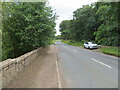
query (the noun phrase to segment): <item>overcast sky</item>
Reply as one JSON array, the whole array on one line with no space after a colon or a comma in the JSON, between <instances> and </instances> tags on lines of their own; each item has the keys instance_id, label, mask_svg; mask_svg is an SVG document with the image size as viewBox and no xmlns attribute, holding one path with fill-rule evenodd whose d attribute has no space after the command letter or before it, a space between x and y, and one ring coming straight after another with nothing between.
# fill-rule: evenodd
<instances>
[{"instance_id":1,"label":"overcast sky","mask_svg":"<svg viewBox=\"0 0 120 90\"><path fill-rule=\"evenodd\" d=\"M57 32L56 34L59 35L60 34L59 29L59 23L60 25L61 21L65 20L69 20L72 19L73 14L73 10L74 11L79 8L83 6L84 5L90 4L90 3L98 1L96 0L49 0L50 7L51 6L52 6L54 10L55 8L55 11L59 17L58 18L56 21L57 24L55 28L56 28Z\"/></svg>"}]
</instances>

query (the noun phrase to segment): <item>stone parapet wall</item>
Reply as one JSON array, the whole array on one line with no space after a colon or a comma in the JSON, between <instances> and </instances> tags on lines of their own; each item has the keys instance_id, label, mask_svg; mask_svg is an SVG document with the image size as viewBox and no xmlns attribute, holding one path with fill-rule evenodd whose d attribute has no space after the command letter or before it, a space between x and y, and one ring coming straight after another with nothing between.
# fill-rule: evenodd
<instances>
[{"instance_id":1,"label":"stone parapet wall","mask_svg":"<svg viewBox=\"0 0 120 90\"><path fill-rule=\"evenodd\" d=\"M42 51L42 46L41 48L34 50L23 55L14 59L8 59L2 62L0 62L0 89L5 86L12 80L13 80L13 78L17 77L18 72L19 72L25 68L27 66L38 56L40 51Z\"/></svg>"}]
</instances>

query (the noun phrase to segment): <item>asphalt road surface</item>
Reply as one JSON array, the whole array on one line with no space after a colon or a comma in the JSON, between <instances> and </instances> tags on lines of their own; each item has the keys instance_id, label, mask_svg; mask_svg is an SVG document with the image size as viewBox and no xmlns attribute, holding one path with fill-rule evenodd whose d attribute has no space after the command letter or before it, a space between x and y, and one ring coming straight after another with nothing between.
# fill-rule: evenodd
<instances>
[{"instance_id":1,"label":"asphalt road surface","mask_svg":"<svg viewBox=\"0 0 120 90\"><path fill-rule=\"evenodd\" d=\"M56 45L58 57L58 63L60 75L60 84L62 88L118 88L118 58L113 56L108 55L97 52L94 52L90 50L65 44L58 41L57 40Z\"/></svg>"}]
</instances>

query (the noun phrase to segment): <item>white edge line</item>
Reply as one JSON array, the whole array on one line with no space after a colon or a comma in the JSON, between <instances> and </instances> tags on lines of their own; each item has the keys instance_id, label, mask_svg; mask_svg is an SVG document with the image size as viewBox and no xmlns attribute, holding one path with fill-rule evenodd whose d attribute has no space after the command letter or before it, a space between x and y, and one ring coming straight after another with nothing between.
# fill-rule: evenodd
<instances>
[{"instance_id":1,"label":"white edge line","mask_svg":"<svg viewBox=\"0 0 120 90\"><path fill-rule=\"evenodd\" d=\"M93 58L90 58L93 60L109 68L113 68L112 67L108 65L97 60Z\"/></svg>"},{"instance_id":2,"label":"white edge line","mask_svg":"<svg viewBox=\"0 0 120 90\"><path fill-rule=\"evenodd\" d=\"M61 85L60 75L58 67L58 63L57 58L58 60L57 55L57 47L56 49L56 55L55 53L56 57L56 65L58 78L59 88L62 88Z\"/></svg>"}]
</instances>

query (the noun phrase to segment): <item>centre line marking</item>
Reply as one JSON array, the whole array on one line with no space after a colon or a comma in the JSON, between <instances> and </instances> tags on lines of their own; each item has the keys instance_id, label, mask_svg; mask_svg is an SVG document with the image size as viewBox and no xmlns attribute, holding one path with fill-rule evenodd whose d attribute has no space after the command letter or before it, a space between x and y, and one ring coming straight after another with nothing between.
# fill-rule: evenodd
<instances>
[{"instance_id":1,"label":"centre line marking","mask_svg":"<svg viewBox=\"0 0 120 90\"><path fill-rule=\"evenodd\" d=\"M78 52L74 49L73 50L74 52Z\"/></svg>"},{"instance_id":2,"label":"centre line marking","mask_svg":"<svg viewBox=\"0 0 120 90\"><path fill-rule=\"evenodd\" d=\"M93 58L90 58L93 60L109 68L113 68L112 67L99 61Z\"/></svg>"}]
</instances>

